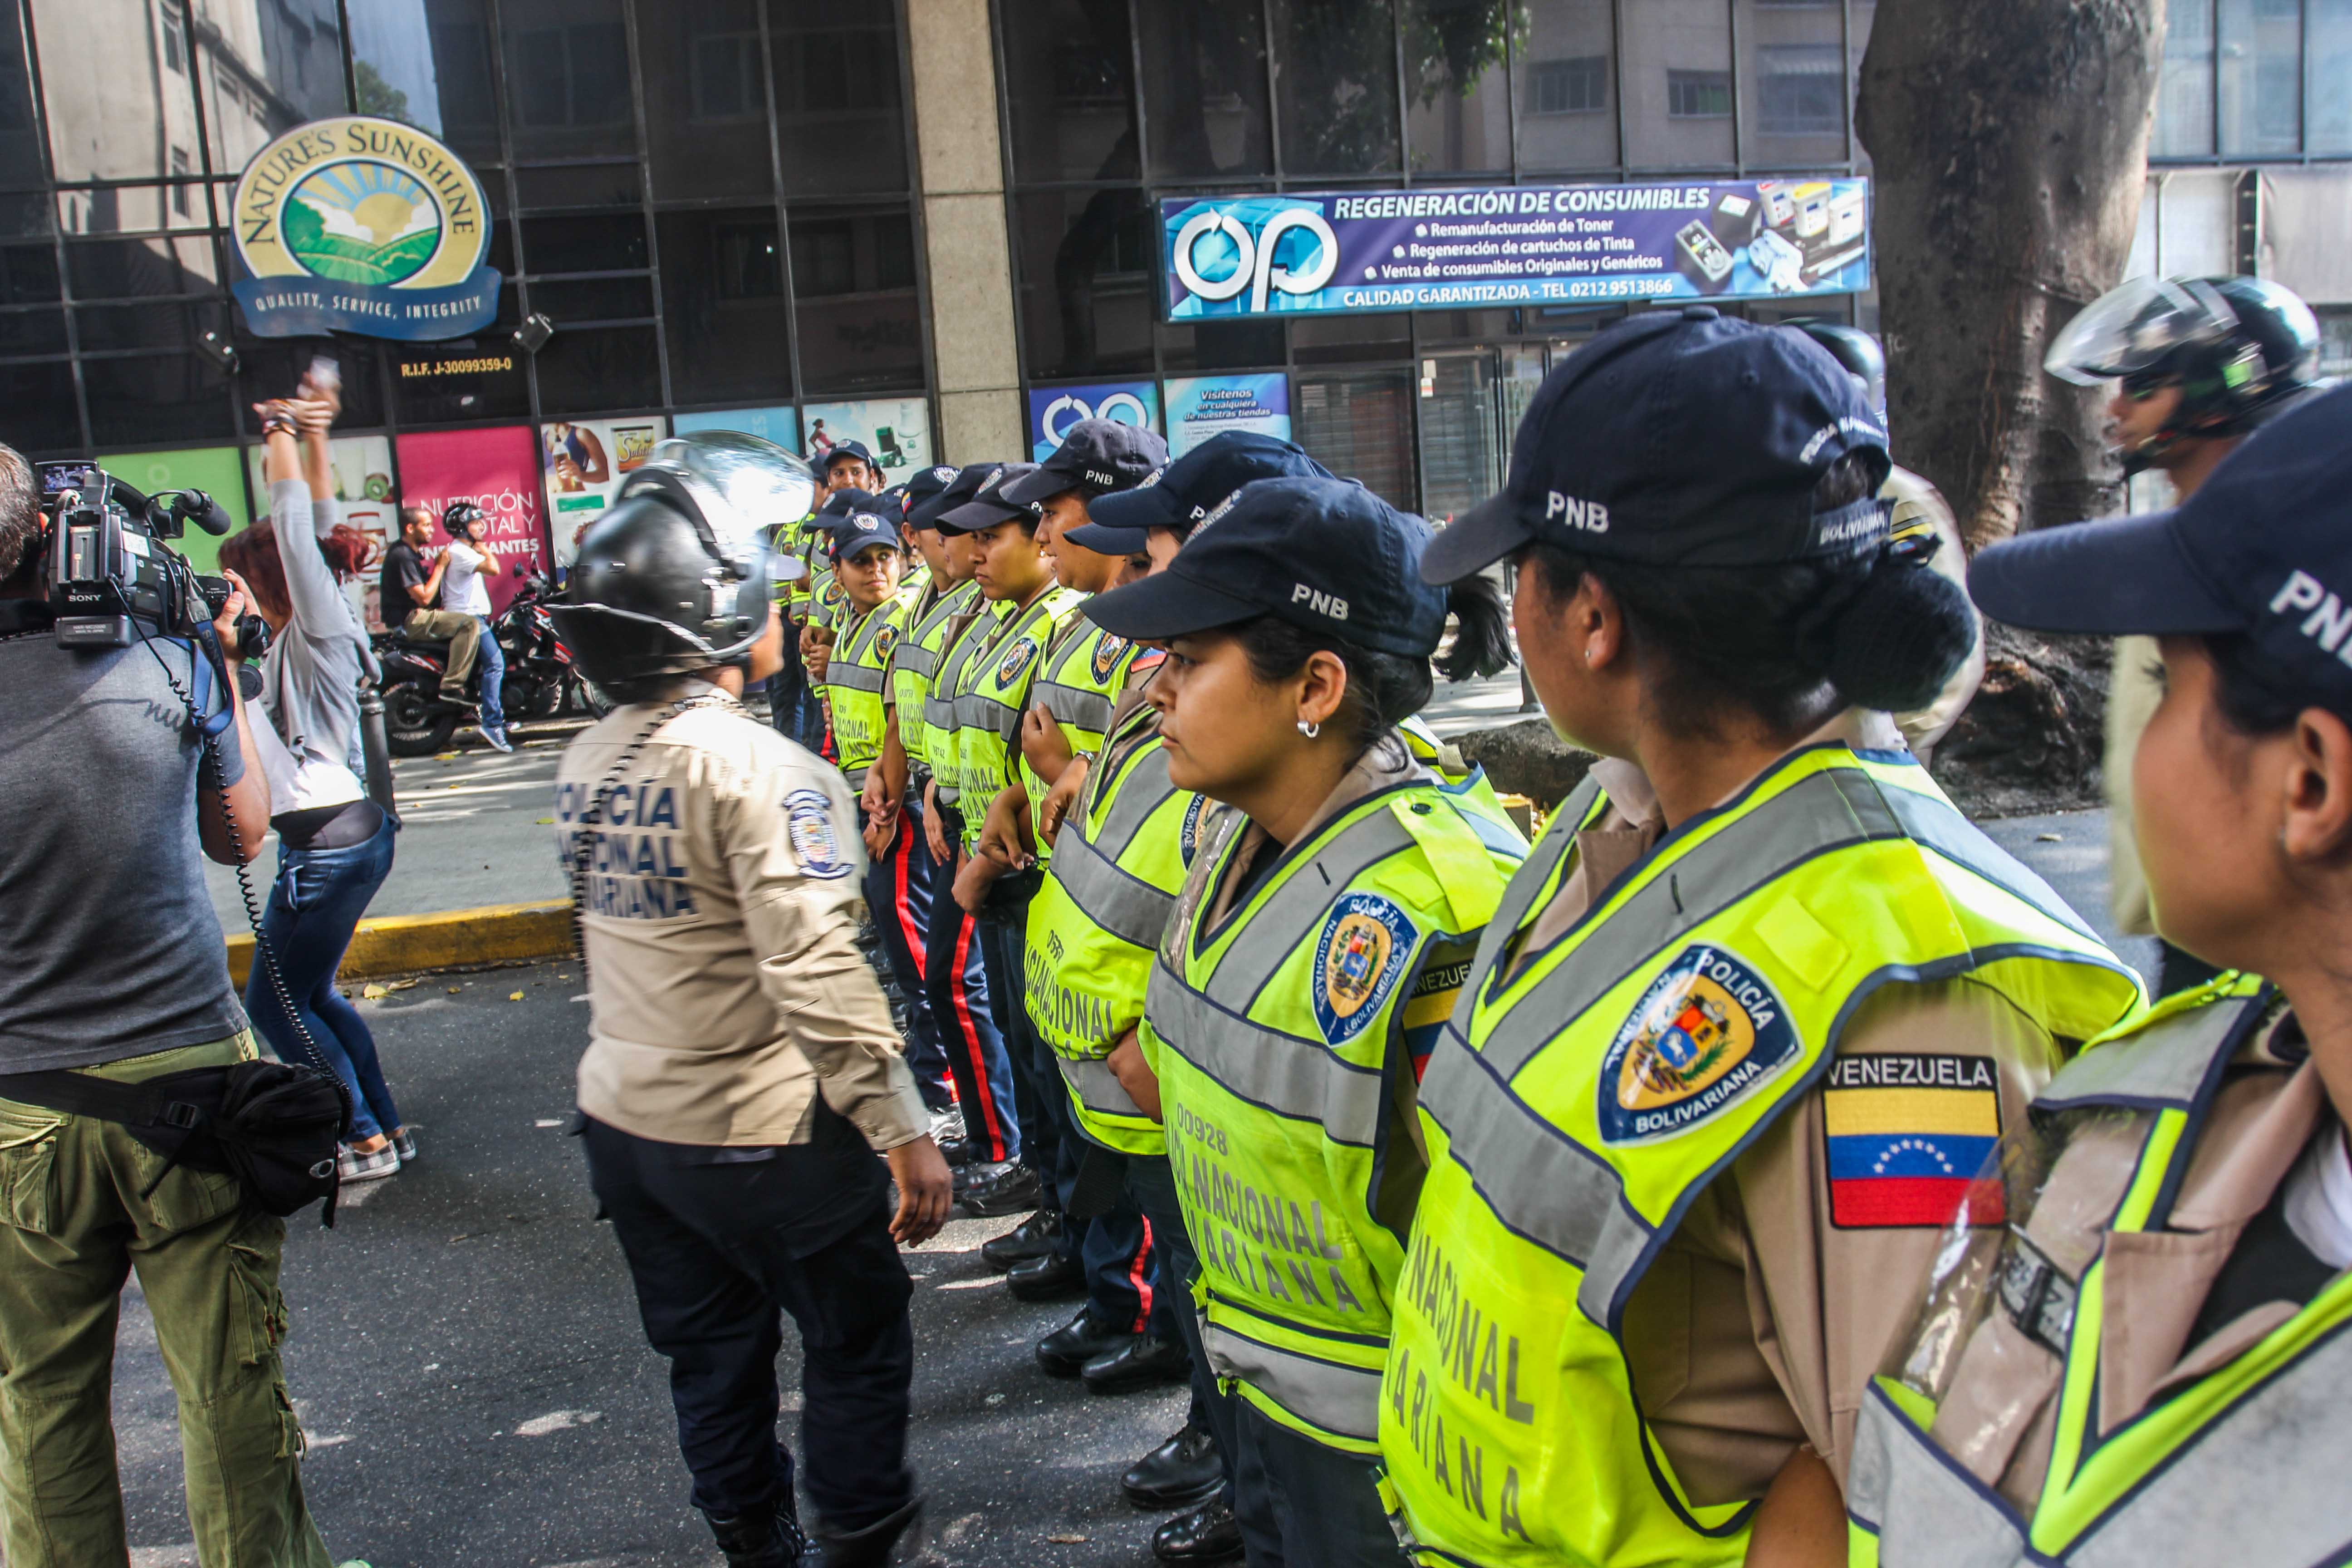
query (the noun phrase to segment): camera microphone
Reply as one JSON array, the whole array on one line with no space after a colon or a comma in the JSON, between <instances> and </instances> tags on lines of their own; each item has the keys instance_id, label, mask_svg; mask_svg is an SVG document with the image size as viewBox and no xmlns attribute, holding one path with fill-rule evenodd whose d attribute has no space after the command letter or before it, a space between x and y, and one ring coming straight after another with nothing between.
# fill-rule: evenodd
<instances>
[{"instance_id":1,"label":"camera microphone","mask_svg":"<svg viewBox=\"0 0 2352 1568\"><path fill-rule=\"evenodd\" d=\"M172 502L172 513L184 524L191 521L208 534L218 537L230 531L233 521L220 504L201 489L182 489Z\"/></svg>"}]
</instances>

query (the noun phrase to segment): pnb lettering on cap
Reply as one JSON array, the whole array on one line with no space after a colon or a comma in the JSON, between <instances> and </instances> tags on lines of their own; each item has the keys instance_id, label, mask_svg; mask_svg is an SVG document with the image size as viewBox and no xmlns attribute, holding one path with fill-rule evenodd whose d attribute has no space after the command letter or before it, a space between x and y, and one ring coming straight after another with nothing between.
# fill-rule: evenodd
<instances>
[{"instance_id":1,"label":"pnb lettering on cap","mask_svg":"<svg viewBox=\"0 0 2352 1568\"><path fill-rule=\"evenodd\" d=\"M1609 512L1605 506L1598 502L1568 496L1557 490L1547 491L1546 521L1565 520L1568 525L1580 531L1603 534L1609 529Z\"/></svg>"},{"instance_id":2,"label":"pnb lettering on cap","mask_svg":"<svg viewBox=\"0 0 2352 1568\"><path fill-rule=\"evenodd\" d=\"M1115 476L1107 471L1097 469L1086 469L1083 476L1087 482L1106 487L1115 486L1117 482Z\"/></svg>"},{"instance_id":3,"label":"pnb lettering on cap","mask_svg":"<svg viewBox=\"0 0 2352 1568\"><path fill-rule=\"evenodd\" d=\"M1349 604L1344 597L1321 592L1303 583L1295 584L1291 598L1293 604L1305 603L1315 613L1334 620L1346 621L1349 615Z\"/></svg>"},{"instance_id":4,"label":"pnb lettering on cap","mask_svg":"<svg viewBox=\"0 0 2352 1568\"><path fill-rule=\"evenodd\" d=\"M2346 663L2352 666L2352 639L2347 639L2347 633L2352 633L2352 605L2347 605L2315 578L2300 569L2293 571L2267 607L2274 614L2288 614L2307 609L2311 612L2301 623L2299 631Z\"/></svg>"}]
</instances>

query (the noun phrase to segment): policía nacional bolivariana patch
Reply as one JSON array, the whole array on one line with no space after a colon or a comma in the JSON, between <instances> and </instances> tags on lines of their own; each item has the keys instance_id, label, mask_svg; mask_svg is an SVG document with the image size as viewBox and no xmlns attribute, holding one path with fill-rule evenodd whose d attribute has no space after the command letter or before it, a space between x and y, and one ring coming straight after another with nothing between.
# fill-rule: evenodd
<instances>
[{"instance_id":1,"label":"polic\u00eda nacional bolivariana patch","mask_svg":"<svg viewBox=\"0 0 2352 1568\"><path fill-rule=\"evenodd\" d=\"M822 880L846 876L853 868L849 858L844 854L831 800L821 791L804 789L788 793L783 802L790 844L804 876Z\"/></svg>"},{"instance_id":2,"label":"polic\u00eda nacional bolivariana patch","mask_svg":"<svg viewBox=\"0 0 2352 1568\"><path fill-rule=\"evenodd\" d=\"M1108 681L1115 670L1120 658L1131 645L1124 638L1105 632L1097 640L1091 658L1091 673L1096 683L1100 684Z\"/></svg>"},{"instance_id":3,"label":"polic\u00eda nacional bolivariana patch","mask_svg":"<svg viewBox=\"0 0 2352 1568\"><path fill-rule=\"evenodd\" d=\"M1719 945L1701 944L1685 949L1649 986L1613 1038L1601 1065L1597 1110L1601 1138L1612 1145L1674 1136L1701 1123L1788 1065L1800 1054L1801 1042L1777 994L1751 966Z\"/></svg>"},{"instance_id":4,"label":"polic\u00eda nacional bolivariana patch","mask_svg":"<svg viewBox=\"0 0 2352 1568\"><path fill-rule=\"evenodd\" d=\"M1315 953L1313 1011L1326 1042L1339 1046L1355 1037L1377 1017L1402 977L1419 937L1417 927L1392 901L1378 894L1355 892L1339 899L1319 937Z\"/></svg>"}]
</instances>

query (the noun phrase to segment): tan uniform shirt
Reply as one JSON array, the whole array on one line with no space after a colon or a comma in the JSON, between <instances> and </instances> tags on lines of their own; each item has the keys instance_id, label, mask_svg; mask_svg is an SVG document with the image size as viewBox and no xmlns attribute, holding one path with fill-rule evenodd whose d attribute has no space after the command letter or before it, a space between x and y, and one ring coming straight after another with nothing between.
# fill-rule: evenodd
<instances>
[{"instance_id":1,"label":"tan uniform shirt","mask_svg":"<svg viewBox=\"0 0 2352 1568\"><path fill-rule=\"evenodd\" d=\"M2161 702L2165 691L2159 643L2153 637L2127 636L2114 642L2104 739L2103 784L2109 809L2111 914L2119 931L2138 937L2157 934L2149 891L2137 847L2132 781L2134 759L2143 734Z\"/></svg>"},{"instance_id":2,"label":"tan uniform shirt","mask_svg":"<svg viewBox=\"0 0 2352 1568\"><path fill-rule=\"evenodd\" d=\"M1695 1501L1706 1506L1760 1497L1798 1444L1811 1445L1843 1482L1863 1396L1890 1340L1907 1327L1941 1232L1935 1228L1843 1228L1832 1223L1827 1168L1825 1088L1818 1084L1785 1110L1694 1203L1627 1303L1625 1338L1633 1384L1661 1444ZM1885 984L1857 1008L1836 1044L1839 1058L1885 1054L1984 1057L1995 1063L2000 1125L2012 1126L2063 1059L2059 1044L1988 986L1966 978L1927 984ZM1537 914L1517 951L1534 953L1574 922L1598 895L1664 836L1665 824L1647 779L1631 763L1605 758L1592 768L1612 805L1578 837L1573 863L1554 900ZM1808 740L1845 739L1858 747L1892 746L1886 716L1853 711Z\"/></svg>"},{"instance_id":3,"label":"tan uniform shirt","mask_svg":"<svg viewBox=\"0 0 2352 1568\"><path fill-rule=\"evenodd\" d=\"M578 1070L578 1106L590 1116L638 1137L698 1145L772 1145L809 1141L816 1096L855 1124L877 1152L920 1137L929 1126L884 996L854 941L861 920L862 841L840 773L727 701L685 712L663 724L624 772L596 827L584 898L593 1037ZM575 827L625 749L662 710L642 704L622 707L572 742L558 771L557 835L568 872Z\"/></svg>"},{"instance_id":4,"label":"tan uniform shirt","mask_svg":"<svg viewBox=\"0 0 2352 1568\"><path fill-rule=\"evenodd\" d=\"M1968 557L1954 512L1936 487L1922 476L1895 466L1879 493L1892 504L1890 528L1895 537L1919 531L1932 531L1940 544L1930 562L1931 567L1966 593ZM1937 742L1948 731L1980 686L1987 664L1982 623L1971 608L1975 632L1969 654L1927 708L1895 716L1896 723L1915 753L1925 762Z\"/></svg>"}]
</instances>

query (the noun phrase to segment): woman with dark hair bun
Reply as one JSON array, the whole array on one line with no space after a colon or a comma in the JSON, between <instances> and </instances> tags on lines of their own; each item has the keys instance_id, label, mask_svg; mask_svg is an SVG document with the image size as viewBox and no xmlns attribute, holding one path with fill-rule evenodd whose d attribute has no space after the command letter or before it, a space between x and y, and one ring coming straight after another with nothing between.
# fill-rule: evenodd
<instances>
[{"instance_id":1,"label":"woman with dark hair bun","mask_svg":"<svg viewBox=\"0 0 2352 1568\"><path fill-rule=\"evenodd\" d=\"M1423 1081L1417 1116L1431 1153L1380 1398L1384 1485L1415 1563L1818 1564L1844 1556L1843 1487L1856 1413L1904 1305L1885 1286L1923 1270L1944 1222L2000 1223L1970 1183L2002 1128L2074 1049L2136 1008L2141 986L2053 891L1967 823L1910 756L1888 715L1935 694L1969 646L1966 596L1888 531L1885 435L1837 363L1798 331L1752 326L1702 307L1643 314L1602 333L1547 380L1518 430L1508 489L1450 527L1422 563L1431 582L1460 582L1507 558L1520 567L1514 616L1528 679L1559 731L1602 759L1559 811L1499 905Z\"/></svg>"},{"instance_id":2,"label":"woman with dark hair bun","mask_svg":"<svg viewBox=\"0 0 2352 1568\"><path fill-rule=\"evenodd\" d=\"M223 542L221 560L245 578L273 636L259 668L262 710L269 721L254 728L271 795L271 823L279 838L279 868L261 925L277 973L257 954L247 985L246 1009L280 1059L311 1061L304 1035L342 1079L352 1098L352 1126L339 1159L344 1182L392 1177L417 1152L412 1131L402 1123L365 1021L336 985L336 973L358 921L391 870L397 822L366 795L357 743L359 685L375 668L369 643L341 587L369 563L366 537L338 521L328 436L339 406L334 387L306 378L295 398L255 405L265 429L264 476L270 486L270 516Z\"/></svg>"},{"instance_id":3,"label":"woman with dark hair bun","mask_svg":"<svg viewBox=\"0 0 2352 1568\"><path fill-rule=\"evenodd\" d=\"M1507 666L1509 644L1498 596L1481 580L1447 592L1426 585L1415 571L1430 531L1349 480L1297 476L1249 482L1210 510L1163 571L1087 602L1086 613L1115 636L1166 646L1166 659L1145 692L1158 712L1168 784L1217 804L1192 829L1189 867L1147 986L1139 1045L1109 1062L1129 1099L1164 1125L1167 1156L1202 1273L1204 1355L1237 1397L1231 1411L1235 1515L1252 1564L1277 1568L1367 1563L1396 1550L1378 1493L1375 1442L1380 1373L1423 1166L1410 1112L1418 1072L1525 840L1423 764L1398 730L1431 696L1433 658L1450 613L1459 628L1443 670L1451 679Z\"/></svg>"}]
</instances>

